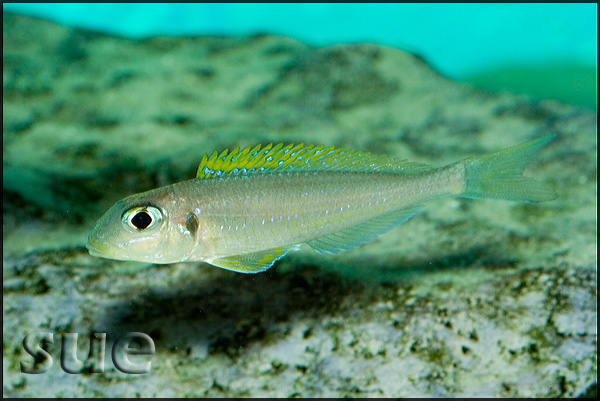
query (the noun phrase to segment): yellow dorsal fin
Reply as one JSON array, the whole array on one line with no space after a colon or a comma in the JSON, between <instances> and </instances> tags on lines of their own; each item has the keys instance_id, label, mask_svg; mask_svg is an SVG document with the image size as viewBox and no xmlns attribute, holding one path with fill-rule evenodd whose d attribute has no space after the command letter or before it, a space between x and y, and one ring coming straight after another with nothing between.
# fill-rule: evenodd
<instances>
[{"instance_id":1,"label":"yellow dorsal fin","mask_svg":"<svg viewBox=\"0 0 600 401\"><path fill-rule=\"evenodd\" d=\"M287 170L300 171L345 171L362 172L371 171L403 173L417 173L431 169L427 165L400 160L385 156L374 155L369 153L349 150L339 148L300 144L296 145L292 144L285 145L281 143L276 145L270 144L263 147L259 145L242 149L236 148L230 153L227 149L220 153L214 152L210 158L205 153L197 171L197 178L207 178L229 174L247 173L259 171L267 171L271 172Z\"/></svg>"}]
</instances>

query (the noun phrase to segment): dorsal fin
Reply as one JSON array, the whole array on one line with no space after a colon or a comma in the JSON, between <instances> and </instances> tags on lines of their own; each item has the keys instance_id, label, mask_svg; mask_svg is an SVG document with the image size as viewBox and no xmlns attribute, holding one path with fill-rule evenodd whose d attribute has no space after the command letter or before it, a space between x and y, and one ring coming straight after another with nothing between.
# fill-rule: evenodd
<instances>
[{"instance_id":1,"label":"dorsal fin","mask_svg":"<svg viewBox=\"0 0 600 401\"><path fill-rule=\"evenodd\" d=\"M341 171L364 172L368 171L391 172L402 174L416 173L428 170L432 167L423 164L410 162L382 155L374 155L369 153L342 149L340 148L298 144L299 145L290 144L285 147L282 143L275 145L269 144L261 148L261 145L242 149L236 148L230 152L226 149L222 153L214 152L210 158L205 153L197 171L197 178L207 178L229 174L247 173L258 171L281 171L285 170L302 171Z\"/></svg>"}]
</instances>

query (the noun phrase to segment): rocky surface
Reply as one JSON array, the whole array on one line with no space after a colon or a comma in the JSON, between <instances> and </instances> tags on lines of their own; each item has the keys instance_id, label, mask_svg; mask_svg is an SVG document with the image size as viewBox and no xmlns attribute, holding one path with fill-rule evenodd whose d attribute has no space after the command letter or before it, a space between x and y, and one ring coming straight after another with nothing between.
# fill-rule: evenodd
<instances>
[{"instance_id":1,"label":"rocky surface","mask_svg":"<svg viewBox=\"0 0 600 401\"><path fill-rule=\"evenodd\" d=\"M3 392L5 396L468 396L475 397L512 396L565 397L595 394L597 373L596 112L547 101L536 103L510 94L487 94L440 77L418 58L398 50L369 45L314 48L287 38L264 36L244 38L158 38L135 42L3 13ZM558 136L527 168L526 174L554 184L558 200L537 204L457 199L434 201L409 222L361 248L335 256L321 256L308 249L288 255L265 274L241 275L199 263L147 266L90 257L83 246L96 218L111 204L124 196L192 177L203 153L273 141L315 143L388 154L438 166L474 155L495 151L550 133ZM111 361L111 345L128 332L146 332L155 342L151 373L131 375L118 371ZM84 359L93 332L108 333L104 373L93 373L89 365L81 374L66 374L59 365L62 334L80 333L78 357ZM55 362L44 374L21 374L20 363L33 361L21 345L26 334L52 332L55 343L46 345Z\"/></svg>"}]
</instances>

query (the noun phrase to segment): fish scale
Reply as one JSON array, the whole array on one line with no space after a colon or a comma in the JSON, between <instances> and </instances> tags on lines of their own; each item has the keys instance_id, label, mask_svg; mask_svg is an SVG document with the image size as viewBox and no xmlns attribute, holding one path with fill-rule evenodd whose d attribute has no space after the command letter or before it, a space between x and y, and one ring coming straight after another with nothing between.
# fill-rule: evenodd
<instances>
[{"instance_id":1,"label":"fish scale","mask_svg":"<svg viewBox=\"0 0 600 401\"><path fill-rule=\"evenodd\" d=\"M181 184L178 207L190 210L197 210L196 215L200 223L201 236L208 242L213 244L212 251L216 257L225 256L232 247L247 253L292 243L300 243L350 227L390 211L405 208L416 202L424 202L433 198L453 193L460 193L464 185L464 167L454 166L443 171L428 172L417 175L402 175L387 173L372 173L328 172L264 174L199 181L191 180ZM202 260L204 256L200 248L191 253L189 260ZM245 180L243 187L238 180Z\"/></svg>"}]
</instances>

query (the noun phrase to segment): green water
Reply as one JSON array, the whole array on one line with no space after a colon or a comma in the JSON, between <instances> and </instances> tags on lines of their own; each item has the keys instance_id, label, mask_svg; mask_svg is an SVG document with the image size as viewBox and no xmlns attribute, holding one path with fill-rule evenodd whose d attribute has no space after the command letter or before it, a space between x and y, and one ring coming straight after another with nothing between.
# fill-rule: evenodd
<instances>
[{"instance_id":1,"label":"green water","mask_svg":"<svg viewBox=\"0 0 600 401\"><path fill-rule=\"evenodd\" d=\"M501 67L479 74L465 77L464 81L493 92L502 91L518 94L527 94L536 100L553 99L569 104L581 106L597 110L597 69L592 67L587 68L580 65L549 65L538 67L514 66Z\"/></svg>"}]
</instances>

